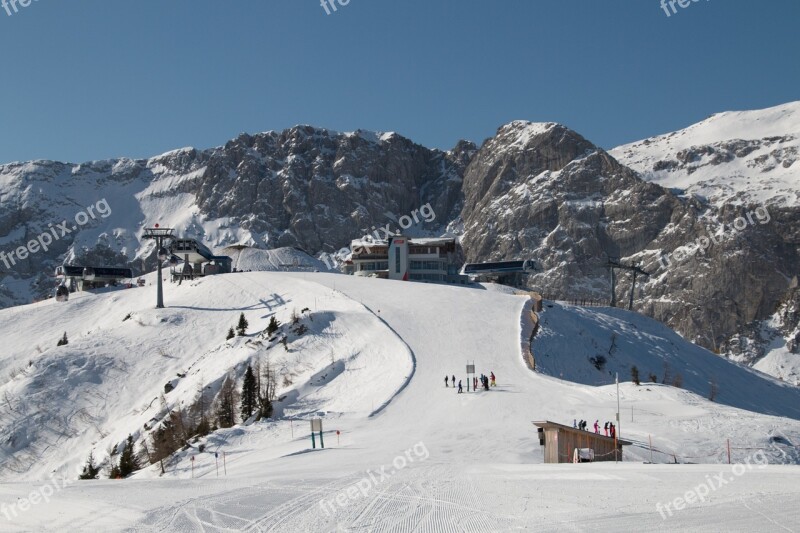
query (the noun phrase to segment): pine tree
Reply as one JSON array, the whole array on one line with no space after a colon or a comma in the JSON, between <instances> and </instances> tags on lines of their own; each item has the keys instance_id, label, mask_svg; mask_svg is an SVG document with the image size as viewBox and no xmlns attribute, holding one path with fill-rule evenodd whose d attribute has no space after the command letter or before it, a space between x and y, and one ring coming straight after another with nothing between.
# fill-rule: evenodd
<instances>
[{"instance_id":1,"label":"pine tree","mask_svg":"<svg viewBox=\"0 0 800 533\"><path fill-rule=\"evenodd\" d=\"M82 474L79 477L80 480L86 480L97 479L100 471L100 468L94 463L93 452L90 452L86 465L84 466Z\"/></svg>"},{"instance_id":2,"label":"pine tree","mask_svg":"<svg viewBox=\"0 0 800 533\"><path fill-rule=\"evenodd\" d=\"M219 427L224 428L232 427L235 423L235 414L234 410L236 393L234 385L234 380L227 376L224 381L217 398L216 415L216 420Z\"/></svg>"},{"instance_id":3,"label":"pine tree","mask_svg":"<svg viewBox=\"0 0 800 533\"><path fill-rule=\"evenodd\" d=\"M228 332L226 339L227 340L229 340L235 337L234 327L231 327Z\"/></svg>"},{"instance_id":4,"label":"pine tree","mask_svg":"<svg viewBox=\"0 0 800 533\"><path fill-rule=\"evenodd\" d=\"M124 478L127 477L140 468L139 462L134 451L133 435L129 435L120 457L119 466L119 475Z\"/></svg>"},{"instance_id":5,"label":"pine tree","mask_svg":"<svg viewBox=\"0 0 800 533\"><path fill-rule=\"evenodd\" d=\"M631 367L631 374L632 380L637 386L640 385L640 379L639 372L638 368L635 365Z\"/></svg>"},{"instance_id":6,"label":"pine tree","mask_svg":"<svg viewBox=\"0 0 800 533\"><path fill-rule=\"evenodd\" d=\"M61 346L68 345L69 341L68 340L67 333L65 332L62 338L58 341L57 346Z\"/></svg>"},{"instance_id":7,"label":"pine tree","mask_svg":"<svg viewBox=\"0 0 800 533\"><path fill-rule=\"evenodd\" d=\"M270 318L270 320L266 331L267 335L271 337L274 333L278 331L281 325L276 319L274 315Z\"/></svg>"},{"instance_id":8,"label":"pine tree","mask_svg":"<svg viewBox=\"0 0 800 533\"><path fill-rule=\"evenodd\" d=\"M248 366L245 375L242 390L242 402L241 407L242 413L242 417L244 421L248 420L253 414L257 407L257 388L256 379L251 366Z\"/></svg>"},{"instance_id":9,"label":"pine tree","mask_svg":"<svg viewBox=\"0 0 800 533\"><path fill-rule=\"evenodd\" d=\"M274 409L272 403L276 396L277 382L277 377L268 358L266 362L261 369L258 382L259 418L264 419L272 417Z\"/></svg>"},{"instance_id":10,"label":"pine tree","mask_svg":"<svg viewBox=\"0 0 800 533\"><path fill-rule=\"evenodd\" d=\"M117 479L121 478L120 470L119 468L115 463L113 457L110 461L109 479Z\"/></svg>"},{"instance_id":11,"label":"pine tree","mask_svg":"<svg viewBox=\"0 0 800 533\"><path fill-rule=\"evenodd\" d=\"M245 317L244 313L241 313L237 327L237 331L239 336L245 336L247 328L249 327L249 324Z\"/></svg>"}]
</instances>

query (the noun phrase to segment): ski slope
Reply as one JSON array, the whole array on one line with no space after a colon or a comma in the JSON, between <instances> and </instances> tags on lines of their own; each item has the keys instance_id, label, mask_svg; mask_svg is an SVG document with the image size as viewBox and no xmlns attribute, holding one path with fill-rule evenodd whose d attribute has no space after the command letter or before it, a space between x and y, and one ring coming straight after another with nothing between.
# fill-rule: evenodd
<instances>
[{"instance_id":1,"label":"ski slope","mask_svg":"<svg viewBox=\"0 0 800 533\"><path fill-rule=\"evenodd\" d=\"M715 491L714 499L664 520L655 508L726 468L725 441L732 439L734 460L745 460L758 448L773 463L798 463L800 391L706 353L644 318L619 311L583 310L557 305L546 308L533 350L564 363L542 367L547 374L530 372L522 357L530 330L528 298L500 292L315 273L250 273L212 277L165 289L168 310L153 310L154 287L75 297L67 304L46 303L0 311L0 333L7 341L1 363L4 373L37 351L24 331L37 331L35 342L50 341L31 368L2 385L12 398L33 398L24 417L4 413L3 443L14 429L18 449L3 448L4 482L0 487L0 502L13 502L46 483L50 472L72 478L93 445L97 456L159 414L163 383L182 373L167 401L185 404L196 396L198 383L211 384L258 354L295 373L291 385L282 385L276 419L219 431L180 452L162 477L157 466L146 469L127 481L72 482L38 510L18 513L7 525L11 530L258 531L503 531L531 528L537 530L701 527L725 521L741 531L763 523L764 517L741 507L755 505L779 524L797 523L795 505L800 489L795 466L772 466L747 472L747 479ZM616 389L604 374L599 387L586 372L586 355L609 339L609 331L617 331L620 352L608 368L624 370L629 361L663 361L684 374L686 390L659 385L620 384L621 437L636 443L625 451L626 465L544 465L532 421L613 420L617 407ZM282 346L257 335L224 341L227 329L243 311L255 333L263 329L273 312L284 323L294 309L310 308L314 331L291 342L288 356ZM498 386L490 392L457 392L444 386L445 374L466 381L465 364L474 361L479 372L497 374ZM311 451L307 420L315 415L324 419L326 449ZM712 369L719 384L718 403L709 402L691 389L703 389L703 373ZM652 437L655 463L705 463L698 466L641 465L652 456L646 442ZM72 332L69 346L55 349L55 342L65 329ZM226 464L217 478L215 452L225 452ZM364 494L356 488L366 478L371 484ZM79 419L79 410L87 409L90 423Z\"/></svg>"}]
</instances>

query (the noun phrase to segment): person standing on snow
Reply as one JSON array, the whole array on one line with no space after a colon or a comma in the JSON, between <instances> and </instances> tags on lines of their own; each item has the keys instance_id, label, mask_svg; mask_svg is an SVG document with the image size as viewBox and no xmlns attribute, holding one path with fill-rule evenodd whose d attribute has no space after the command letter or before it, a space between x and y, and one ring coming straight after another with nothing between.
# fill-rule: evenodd
<instances>
[{"instance_id":1,"label":"person standing on snow","mask_svg":"<svg viewBox=\"0 0 800 533\"><path fill-rule=\"evenodd\" d=\"M577 429L577 423L576 419L573 419L573 428Z\"/></svg>"},{"instance_id":2,"label":"person standing on snow","mask_svg":"<svg viewBox=\"0 0 800 533\"><path fill-rule=\"evenodd\" d=\"M594 426L595 434L599 434L599 428L600 428L599 424L599 420L596 420L594 424Z\"/></svg>"},{"instance_id":3,"label":"person standing on snow","mask_svg":"<svg viewBox=\"0 0 800 533\"><path fill-rule=\"evenodd\" d=\"M604 428L605 436L608 437L609 435L609 422L605 422L604 424Z\"/></svg>"},{"instance_id":4,"label":"person standing on snow","mask_svg":"<svg viewBox=\"0 0 800 533\"><path fill-rule=\"evenodd\" d=\"M458 385L458 393L462 393L463 391L462 384L461 380L459 380Z\"/></svg>"},{"instance_id":5,"label":"person standing on snow","mask_svg":"<svg viewBox=\"0 0 800 533\"><path fill-rule=\"evenodd\" d=\"M610 434L611 438L616 438L616 427L612 424L614 423L610 423Z\"/></svg>"},{"instance_id":6,"label":"person standing on snow","mask_svg":"<svg viewBox=\"0 0 800 533\"><path fill-rule=\"evenodd\" d=\"M447 376L446 375L444 379L446 387L449 387L449 377Z\"/></svg>"},{"instance_id":7,"label":"person standing on snow","mask_svg":"<svg viewBox=\"0 0 800 533\"><path fill-rule=\"evenodd\" d=\"M491 386L496 386L496 378L493 372L491 372L490 375L491 382Z\"/></svg>"},{"instance_id":8,"label":"person standing on snow","mask_svg":"<svg viewBox=\"0 0 800 533\"><path fill-rule=\"evenodd\" d=\"M452 381L454 388L456 385L456 379L454 375L452 377Z\"/></svg>"}]
</instances>

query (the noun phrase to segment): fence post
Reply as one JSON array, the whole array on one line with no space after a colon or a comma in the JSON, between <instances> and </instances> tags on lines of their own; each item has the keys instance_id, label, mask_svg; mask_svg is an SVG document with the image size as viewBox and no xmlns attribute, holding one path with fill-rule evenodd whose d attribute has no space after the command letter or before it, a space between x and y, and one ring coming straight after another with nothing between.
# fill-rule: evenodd
<instances>
[{"instance_id":1,"label":"fence post","mask_svg":"<svg viewBox=\"0 0 800 533\"><path fill-rule=\"evenodd\" d=\"M730 443L730 439L727 439L727 448L728 464L731 464L731 454Z\"/></svg>"}]
</instances>

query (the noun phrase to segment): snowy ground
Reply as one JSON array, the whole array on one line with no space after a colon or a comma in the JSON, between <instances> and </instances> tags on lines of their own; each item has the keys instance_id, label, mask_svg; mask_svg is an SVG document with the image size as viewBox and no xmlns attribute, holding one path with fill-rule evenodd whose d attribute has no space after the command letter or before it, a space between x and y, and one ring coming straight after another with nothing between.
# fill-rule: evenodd
<instances>
[{"instance_id":1,"label":"snowy ground","mask_svg":"<svg viewBox=\"0 0 800 533\"><path fill-rule=\"evenodd\" d=\"M65 305L48 302L0 312L0 335L4 340L3 373L29 358L34 343L46 343L31 368L2 385L0 392L15 392L14 409L28 409L22 418L12 409L3 417L3 483L0 488L2 530L113 531L450 531L702 529L711 531L794 530L798 521L800 414L800 391L708 354L637 315L616 311L585 311L556 305L543 313L543 327L533 349L572 363L544 368L550 375L532 373L521 356L529 330L527 298L493 291L308 273L239 273L166 288L167 310L152 310L153 287L75 298ZM305 368L279 393L287 395L278 419L220 431L206 439L204 452L193 446L181 452L163 477L154 466L125 481L71 481L90 448L99 454L158 414L158 398L164 382L179 372L186 375L167 397L176 402L191 400L199 382L209 383L256 354ZM652 384L621 383L621 436L636 443L625 450L625 464L544 465L532 420L614 419L617 389L585 360L592 346L604 346L616 330L619 351L608 368L625 369L638 348L644 361L667 361L684 375L687 390ZM283 322L294 308L309 307L315 317L313 334L293 341L290 354L254 333L247 339L224 340L226 330L245 311L253 332L262 330L273 313ZM499 376L496 390L460 394L444 386L445 374L464 381L467 361ZM731 479L683 510L675 510L675 499L721 475ZM326 450L311 451L307 418L323 416ZM772 465L735 474L726 463L726 439L731 439L733 461L769 461ZM705 372L712 367L721 392L716 403L705 400ZM51 346L65 329L75 332L67 349ZM88 408L92 423L79 423L69 414ZM65 488L53 488L48 473L71 480ZM51 401L21 401L45 390ZM225 453L218 479L214 452ZM672 502L672 517L656 508ZM603 381L590 384L594 370ZM34 340L20 332L38 331ZM650 466L649 438L655 448ZM169 358L157 351L166 344ZM137 320L121 321L127 312Z\"/></svg>"}]
</instances>

